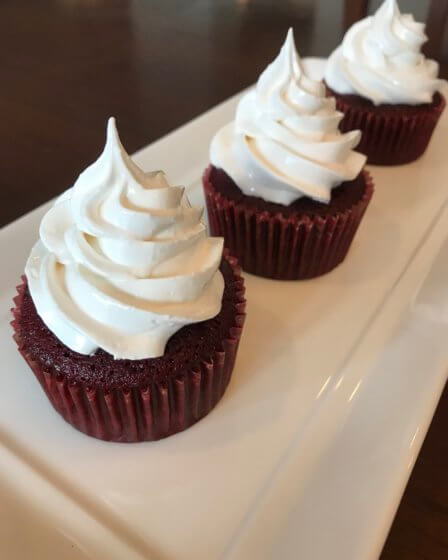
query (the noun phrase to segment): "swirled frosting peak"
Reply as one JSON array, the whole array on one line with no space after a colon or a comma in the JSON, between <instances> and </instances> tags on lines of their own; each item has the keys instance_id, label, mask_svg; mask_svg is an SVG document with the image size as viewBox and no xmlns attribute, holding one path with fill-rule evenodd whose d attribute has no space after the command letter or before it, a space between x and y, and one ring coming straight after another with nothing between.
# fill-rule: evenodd
<instances>
[{"instance_id":1,"label":"swirled frosting peak","mask_svg":"<svg viewBox=\"0 0 448 560\"><path fill-rule=\"evenodd\" d=\"M106 146L98 159L80 175L74 186L62 195L44 217L40 226L40 239L32 250L25 269L30 291L38 313L46 325L66 346L82 354L90 354L101 348L117 358L138 359L162 356L169 337L184 325L212 318L220 312L224 283L219 268L224 240L207 237L205 227L201 221L202 209L190 206L182 187L169 186L162 171L145 173L133 162L121 145L113 117L108 121Z\"/></svg>"},{"instance_id":2,"label":"swirled frosting peak","mask_svg":"<svg viewBox=\"0 0 448 560\"><path fill-rule=\"evenodd\" d=\"M424 24L416 22L411 14L400 14L396 0L385 0L376 13L354 24L345 34L342 44L330 55L325 72L325 81L333 90L341 94L356 94L368 99L375 104L409 104L413 105L431 102L434 93L442 87L444 80L437 79L438 73L438 65L435 61L425 58L420 49L427 39L424 30Z\"/></svg>"},{"instance_id":3,"label":"swirled frosting peak","mask_svg":"<svg viewBox=\"0 0 448 560\"><path fill-rule=\"evenodd\" d=\"M337 128L343 114L336 111L334 98L326 98L324 84L310 79L305 73L295 46L291 28L278 56L259 77L256 87L243 96L238 106L235 120L220 130L213 139L210 150L211 163L228 174L245 194L260 197L268 201L286 205L303 196L329 203L332 188L357 176L365 162L365 156L353 151L360 139L359 130L341 134Z\"/></svg>"}]
</instances>

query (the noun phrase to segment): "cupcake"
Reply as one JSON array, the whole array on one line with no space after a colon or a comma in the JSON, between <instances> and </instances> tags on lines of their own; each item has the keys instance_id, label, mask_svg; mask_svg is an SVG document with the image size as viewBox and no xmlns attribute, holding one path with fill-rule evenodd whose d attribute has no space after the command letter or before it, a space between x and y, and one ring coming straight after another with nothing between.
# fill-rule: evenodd
<instances>
[{"instance_id":1,"label":"cupcake","mask_svg":"<svg viewBox=\"0 0 448 560\"><path fill-rule=\"evenodd\" d=\"M235 259L224 252L222 239L208 237L201 219L202 209L190 206L183 187L169 185L162 171L143 173L125 152L118 137L114 119L109 119L106 146L99 158L80 175L74 186L62 195L44 217L40 226L40 239L32 249L15 301L13 327L18 347L55 409L73 426L91 436L106 440L126 442L160 439L185 429L207 414L221 398L230 380L245 316L244 286Z\"/></svg>"},{"instance_id":2,"label":"cupcake","mask_svg":"<svg viewBox=\"0 0 448 560\"><path fill-rule=\"evenodd\" d=\"M445 106L445 100L439 91L445 81L438 79L438 65L435 61L427 59L420 51L427 38L424 32L424 24L415 22L411 14L401 14L395 0L385 0L374 16L363 19L352 26L347 32L342 43L330 56L325 70L325 79L329 95L336 97L337 108L345 114L340 126L343 132L357 128L363 132L358 149L368 156L368 163L382 165L394 165L408 163L420 157L426 149L438 120Z\"/></svg>"},{"instance_id":3,"label":"cupcake","mask_svg":"<svg viewBox=\"0 0 448 560\"><path fill-rule=\"evenodd\" d=\"M371 177L363 169L366 157L354 151L360 139L360 131L353 131L343 134L337 128L343 115L335 109L335 100L326 96L324 83L309 79L305 72L295 47L291 28L278 56L259 77L256 86L239 101L235 120L219 130L212 140L210 151L211 164L204 173L203 180L211 234L222 236L230 253L237 257L244 270L259 276L284 280L311 278L328 272L344 260L373 192Z\"/></svg>"}]
</instances>

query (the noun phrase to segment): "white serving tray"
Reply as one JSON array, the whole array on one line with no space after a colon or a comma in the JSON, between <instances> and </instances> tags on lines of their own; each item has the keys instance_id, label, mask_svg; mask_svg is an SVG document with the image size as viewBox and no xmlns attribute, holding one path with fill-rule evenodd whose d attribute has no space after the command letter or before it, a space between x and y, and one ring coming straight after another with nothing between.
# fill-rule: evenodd
<instances>
[{"instance_id":1,"label":"white serving tray","mask_svg":"<svg viewBox=\"0 0 448 560\"><path fill-rule=\"evenodd\" d=\"M75 431L55 413L12 342L9 308L29 250L37 236L38 224L48 204L0 230L0 253L3 266L0 281L0 335L2 363L0 373L0 557L9 559L182 560L240 559L363 560L378 556L446 380L448 319L448 244L448 164L444 142L448 129L448 117L443 116L427 154L415 164L392 168L371 168L377 189L346 261L330 274L310 281L281 283L246 275L248 315L233 379L222 401L209 416L185 432L159 442L126 445L101 442ZM203 203L200 182L213 132L233 117L238 95L136 154L136 161L145 169L164 168L173 182L187 185L192 201ZM306 62L314 73L322 73L323 61L314 59Z\"/></svg>"}]
</instances>

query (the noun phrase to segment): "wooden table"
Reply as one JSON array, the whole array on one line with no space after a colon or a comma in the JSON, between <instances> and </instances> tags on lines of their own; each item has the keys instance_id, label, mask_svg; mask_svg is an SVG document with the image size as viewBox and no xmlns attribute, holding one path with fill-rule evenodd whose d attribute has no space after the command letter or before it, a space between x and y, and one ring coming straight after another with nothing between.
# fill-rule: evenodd
<instances>
[{"instance_id":1,"label":"wooden table","mask_svg":"<svg viewBox=\"0 0 448 560\"><path fill-rule=\"evenodd\" d=\"M0 226L11 221L70 186L81 170L99 154L103 147L106 118L111 115L116 116L124 145L131 153L199 114L253 82L279 49L289 25L294 27L297 46L302 55L326 56L341 38L343 0L225 0L0 0L1 67L0 110L1 183L0 196ZM381 556L386 560L435 560L448 558L448 396L445 390ZM402 2L403 9L413 4L420 19L424 16L425 2Z\"/></svg>"}]
</instances>

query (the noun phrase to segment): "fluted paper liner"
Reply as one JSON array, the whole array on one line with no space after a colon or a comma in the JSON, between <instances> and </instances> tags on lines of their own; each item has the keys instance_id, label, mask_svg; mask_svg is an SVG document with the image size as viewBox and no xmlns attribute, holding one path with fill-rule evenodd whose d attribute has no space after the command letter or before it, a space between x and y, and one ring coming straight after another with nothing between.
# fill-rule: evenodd
<instances>
[{"instance_id":1,"label":"fluted paper liner","mask_svg":"<svg viewBox=\"0 0 448 560\"><path fill-rule=\"evenodd\" d=\"M22 276L22 282L17 288L17 295L14 299L15 306L12 310L14 318L11 323L14 329L14 338L21 353L38 380L53 406L72 426L89 435L100 439L119 442L134 442L160 439L184 430L208 414L221 398L230 381L245 317L244 283L235 259L225 254L224 257L232 267L235 281L239 283L233 324L222 343L222 347L201 362L196 369L189 370L165 383L155 382L150 386L135 386L124 389L103 390L102 388L92 388L85 384L68 382L64 377L51 370L47 370L31 356L22 344L20 329L21 306L26 286L26 278Z\"/></svg>"},{"instance_id":2,"label":"fluted paper liner","mask_svg":"<svg viewBox=\"0 0 448 560\"><path fill-rule=\"evenodd\" d=\"M445 99L441 94L436 93L431 104L401 106L395 107L390 105L382 106L375 106L359 103L351 103L348 97L339 95L327 86L328 93L336 98L336 108L345 114L338 128L343 132L359 129L362 133L361 140L356 150L368 156L368 163L378 165L398 165L412 162L422 156L428 145L436 125L445 107Z\"/></svg>"},{"instance_id":3,"label":"fluted paper liner","mask_svg":"<svg viewBox=\"0 0 448 560\"><path fill-rule=\"evenodd\" d=\"M210 176L213 168L209 166L203 175L203 181L211 235L224 237L226 247L232 255L236 256L243 270L259 276L281 280L293 280L311 278L329 272L344 260L373 193L373 183L369 174L363 170L366 185L365 192L359 202L343 211L336 211L332 214L325 216L297 213L286 216L280 213L261 212L246 206L243 201L235 201L226 197L213 186Z\"/></svg>"}]
</instances>

